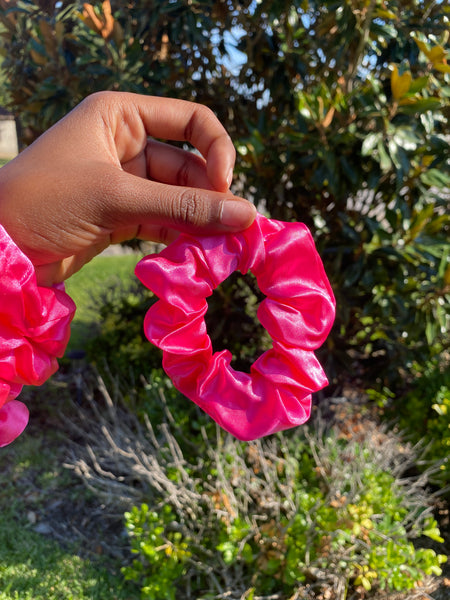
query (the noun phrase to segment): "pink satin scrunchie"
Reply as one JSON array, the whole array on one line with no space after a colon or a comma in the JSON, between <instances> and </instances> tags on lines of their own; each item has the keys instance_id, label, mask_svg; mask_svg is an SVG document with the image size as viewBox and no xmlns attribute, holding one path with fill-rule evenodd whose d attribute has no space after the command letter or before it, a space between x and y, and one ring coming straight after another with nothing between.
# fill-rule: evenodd
<instances>
[{"instance_id":1,"label":"pink satin scrunchie","mask_svg":"<svg viewBox=\"0 0 450 600\"><path fill-rule=\"evenodd\" d=\"M305 225L269 220L259 214L252 226L243 232L196 238L185 233L159 254L146 257L136 267L136 276L161 299L148 310L144 324L146 335L151 342L163 350L163 366L176 388L199 406L226 430L241 440L250 440L304 423L310 417L311 393L327 385L327 379L313 351L323 343L331 328L335 313L335 299L310 233ZM204 318L208 305L206 299L220 283L237 269L244 274L251 271L255 276L261 291L266 295L258 310L258 318L273 339L273 346L255 361L249 374L234 370L230 365L232 354L227 350L213 353Z\"/></svg>"},{"instance_id":2,"label":"pink satin scrunchie","mask_svg":"<svg viewBox=\"0 0 450 600\"><path fill-rule=\"evenodd\" d=\"M75 311L75 304L65 292L63 286L48 288L37 286L34 267L31 262L14 243L4 229L0 225L0 447L7 445L21 433L28 423L28 410L22 402L15 400L24 385L40 385L58 369L57 358L63 356L70 334L70 324Z\"/></svg>"}]
</instances>

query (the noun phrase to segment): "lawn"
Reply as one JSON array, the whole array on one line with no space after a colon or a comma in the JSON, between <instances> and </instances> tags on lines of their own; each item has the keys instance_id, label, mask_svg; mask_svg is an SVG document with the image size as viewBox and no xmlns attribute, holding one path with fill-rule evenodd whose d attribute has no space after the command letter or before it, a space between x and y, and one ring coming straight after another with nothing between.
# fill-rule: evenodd
<instances>
[{"instance_id":1,"label":"lawn","mask_svg":"<svg viewBox=\"0 0 450 600\"><path fill-rule=\"evenodd\" d=\"M84 489L70 472L63 468L64 441L60 433L47 430L43 436L35 422L26 433L9 447L0 452L0 600L120 600L137 598L132 590L126 589L119 571L120 563L115 564L109 559L102 562L102 555L92 556L82 542L82 536L77 537L73 533L75 527L83 531L83 521L74 523L71 530L68 514L75 520L80 515L79 507L89 507L89 498Z\"/></svg>"},{"instance_id":2,"label":"lawn","mask_svg":"<svg viewBox=\"0 0 450 600\"><path fill-rule=\"evenodd\" d=\"M23 397L30 409L31 419L27 431L10 446L0 450L0 600L133 600L140 595L124 584L120 571L122 560L110 558L107 530L112 520L106 515L98 514L99 508L78 478L63 466L68 448L62 428L62 419L70 418L70 386L60 374L40 388L25 389ZM136 255L126 254L118 256L98 256L67 282L67 290L76 302L78 308L73 324L70 348L80 349L95 325L96 313L93 300L102 288L115 282L119 285L133 276L133 269L138 259ZM114 526L122 528L119 517ZM94 538L98 547L93 546Z\"/></svg>"},{"instance_id":3,"label":"lawn","mask_svg":"<svg viewBox=\"0 0 450 600\"><path fill-rule=\"evenodd\" d=\"M103 255L97 256L80 271L72 276L66 283L66 290L76 303L77 309L72 325L72 332L68 348L68 352L75 350L82 350L85 342L95 331L95 322L98 317L97 308L101 300L102 291L109 286L122 285L134 277L134 268L141 256L135 254L122 254L113 256Z\"/></svg>"}]
</instances>

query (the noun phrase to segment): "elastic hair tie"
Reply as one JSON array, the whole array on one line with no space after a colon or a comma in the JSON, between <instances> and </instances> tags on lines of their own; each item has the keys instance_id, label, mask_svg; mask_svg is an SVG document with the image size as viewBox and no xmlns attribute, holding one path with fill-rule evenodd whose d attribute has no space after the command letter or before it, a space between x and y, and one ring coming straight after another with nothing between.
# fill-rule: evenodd
<instances>
[{"instance_id":1,"label":"elastic hair tie","mask_svg":"<svg viewBox=\"0 0 450 600\"><path fill-rule=\"evenodd\" d=\"M137 264L136 274L140 281L160 298L149 310L144 321L145 334L149 340L163 351L163 367L176 388L211 416L219 425L239 439L250 440L301 424L309 419L311 408L311 393L323 388L328 382L324 372L313 351L323 343L331 328L335 313L335 300L321 261L308 228L304 224L275 221L258 215L251 227L239 233L197 237L183 233L159 254L147 256ZM234 370L230 365L233 356L228 349L213 353L204 318L208 308L206 299L218 285L236 270L253 273L261 291L266 297L258 307L257 317L272 338L273 345L252 364L249 374Z\"/></svg>"}]
</instances>

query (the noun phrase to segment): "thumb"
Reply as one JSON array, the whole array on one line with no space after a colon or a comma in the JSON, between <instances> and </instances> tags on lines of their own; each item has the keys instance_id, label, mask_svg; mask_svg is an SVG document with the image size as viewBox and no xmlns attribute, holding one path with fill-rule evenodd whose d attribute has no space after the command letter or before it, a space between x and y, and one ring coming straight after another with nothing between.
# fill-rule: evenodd
<instances>
[{"instance_id":1,"label":"thumb","mask_svg":"<svg viewBox=\"0 0 450 600\"><path fill-rule=\"evenodd\" d=\"M230 192L226 193L200 188L176 186L150 181L130 174L120 170L114 179L109 181L114 187L109 196L105 207L107 213L104 217L108 221L112 220L111 226L114 230L133 227L143 231L147 228L159 227L194 233L205 234L229 231L240 231L250 226L256 217L256 209L253 204L242 198L235 196Z\"/></svg>"}]
</instances>

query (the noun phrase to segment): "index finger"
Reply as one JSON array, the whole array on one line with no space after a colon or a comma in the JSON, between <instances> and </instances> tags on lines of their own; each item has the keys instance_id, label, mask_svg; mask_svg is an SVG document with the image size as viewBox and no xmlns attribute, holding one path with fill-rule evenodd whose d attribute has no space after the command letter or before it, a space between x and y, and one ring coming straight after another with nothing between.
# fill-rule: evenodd
<instances>
[{"instance_id":1,"label":"index finger","mask_svg":"<svg viewBox=\"0 0 450 600\"><path fill-rule=\"evenodd\" d=\"M119 138L133 136L139 129L138 119L143 125L146 135L161 139L188 142L200 152L206 161L206 172L214 188L220 191L225 191L230 187L236 152L230 137L212 110L203 105L178 99L143 96L135 94L114 92L114 101L120 102L120 111L113 111L109 113L115 132L116 146ZM126 139L121 139L121 143L128 145Z\"/></svg>"}]
</instances>

